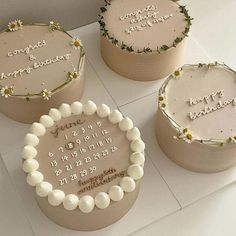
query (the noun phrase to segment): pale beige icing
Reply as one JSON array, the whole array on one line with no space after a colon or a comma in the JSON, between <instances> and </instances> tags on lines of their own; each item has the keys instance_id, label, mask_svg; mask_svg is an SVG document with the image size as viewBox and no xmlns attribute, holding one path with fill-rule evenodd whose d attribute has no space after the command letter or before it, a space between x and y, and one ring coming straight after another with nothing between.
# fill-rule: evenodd
<instances>
[{"instance_id":1,"label":"pale beige icing","mask_svg":"<svg viewBox=\"0 0 236 236\"><path fill-rule=\"evenodd\" d=\"M159 108L157 113L156 128L156 134L159 145L165 154L171 159L183 167L194 171L203 172L215 172L224 170L233 166L236 162L236 148L234 140L236 128L234 124L234 120L236 115L235 99L236 95L235 89L236 73L231 69L224 65L217 64L201 65L187 65L183 66L180 76L176 78L172 75L165 81L159 92ZM198 118L190 120L189 112L200 111L205 107L216 107L220 100L222 105L226 101L231 101L225 107L221 107L209 113L202 113ZM185 136L191 134L188 138Z\"/></svg>"},{"instance_id":2,"label":"pale beige icing","mask_svg":"<svg viewBox=\"0 0 236 236\"><path fill-rule=\"evenodd\" d=\"M232 104L218 110L217 110L193 120L189 119L189 112L199 112L206 107L216 107L219 101L223 102L231 99L236 98L236 74L222 67L213 67L209 69L205 67L201 68L191 67L185 66L187 67L183 67L183 72L181 77L177 79L171 79L166 88L166 111L168 115L178 123L182 127L186 127L190 129L196 139L197 138L206 140L211 139L226 139L233 135L234 137L236 130L236 125L234 121L236 118L236 107ZM204 101L198 103L198 104L190 106L189 101L190 97L194 100L223 90L223 95L221 98L218 93L214 98L214 102L210 97L208 104Z\"/></svg>"},{"instance_id":3,"label":"pale beige icing","mask_svg":"<svg viewBox=\"0 0 236 236\"><path fill-rule=\"evenodd\" d=\"M23 25L22 29L12 32L2 32L0 35L0 58L1 62L0 75L0 87L1 91L0 100L0 111L11 118L24 123L31 123L38 120L41 115L47 113L51 107L57 107L63 102L71 103L76 100L80 100L83 94L84 82L84 56L82 47L76 49L71 45L72 41L72 37L62 30L56 30L52 31L48 25L35 24L33 25ZM50 58L53 59L58 56L69 55L68 59L64 59L57 62L46 65L40 68L34 69L28 74L23 71L21 77L18 72L16 77L12 76L5 78L7 74L29 67L33 67L34 63L44 62ZM44 42L42 47L32 49L27 53L18 53L13 56L8 56L14 54L14 50L21 50L31 46L35 46L39 42ZM3 93L6 86L13 86L13 93L10 97L4 98ZM68 72L73 72L78 71L78 77L72 81L68 80ZM41 93L45 89L52 92L51 96L48 101Z\"/></svg>"},{"instance_id":4,"label":"pale beige icing","mask_svg":"<svg viewBox=\"0 0 236 236\"><path fill-rule=\"evenodd\" d=\"M111 187L115 187L121 188L121 183L124 176L130 176L129 167L132 162L131 158L132 150L132 143L129 139L136 140L135 136L132 137L122 125L122 121L118 123L111 123L112 115L108 117L102 118L98 116L99 112L89 115L81 114L83 115L72 115L66 118L62 108L60 108L63 118L59 121L55 121L53 125L46 128L44 135L39 138L39 143L35 146L37 153L35 158L39 165L38 172L43 174L43 180L51 184L53 189L58 189L68 196L73 193L79 197L79 201L73 210L66 209L64 203L54 206L50 204L49 197L38 195L36 186L36 199L40 208L46 216L61 226L72 229L86 231L97 230L112 224L118 220L128 212L134 203L138 195L140 186L140 179L136 179L134 188L130 190L121 189L123 195L120 200L116 200L110 196ZM96 205L90 212L84 213L79 207L84 195L93 197ZM108 206L103 209L99 209L96 201L96 197L101 191L109 194L109 201ZM92 183L99 183L110 178L111 181L103 183L99 186L92 189L87 189L83 192L80 191L85 187L92 186L89 184L81 185L80 182L92 182L88 181L97 177L100 177ZM84 170L88 171L85 175L83 174ZM105 174L102 179L101 174ZM116 178L112 179L116 173ZM60 172L59 176L55 174ZM72 179L71 176L77 176Z\"/></svg>"},{"instance_id":5,"label":"pale beige icing","mask_svg":"<svg viewBox=\"0 0 236 236\"><path fill-rule=\"evenodd\" d=\"M89 116L82 115L72 116L55 123L54 127L48 128L44 136L40 138L40 142L37 148L38 154L37 158L40 167L39 170L44 176L44 180L52 184L54 189L60 189L66 193L64 194L76 194L81 197L81 196L89 194L94 197L99 192L107 192L112 185L119 185L121 178L127 175L126 170L130 164L129 157L131 154L130 143L126 137L125 138L126 133L120 130L117 125L112 125L108 120L108 118L99 118L96 114ZM104 171L108 171L110 168L117 171L107 175L102 179L106 179L122 172L120 176L108 183L95 188L90 191L86 191L83 193L77 192L90 184L80 186L78 181L86 181L91 178L101 175ZM59 132L58 137L54 136L50 131L56 131L56 127L67 125L78 121L78 120L82 121L82 124L72 125L72 127ZM74 142L75 147L68 151L65 145L69 142ZM83 170L87 170L87 175L83 176L81 174ZM57 177L55 173L60 170L63 172ZM77 175L77 179L71 180L73 174ZM97 169L91 173L89 169L94 167ZM94 145L94 149L89 150L89 145ZM83 165L77 166L76 162L78 162L81 161ZM81 149L86 149L86 153L80 153ZM82 142L79 144L75 143L78 138ZM68 157L68 160L61 160L64 156ZM66 179L66 184L64 181L62 186L61 184L61 180ZM55 154L51 158L49 152ZM87 135L91 138L85 141ZM99 152L100 157L95 156ZM99 142L102 142L102 146L100 146ZM74 152L78 153L75 157ZM92 136L93 134L97 134L97 136Z\"/></svg>"},{"instance_id":6,"label":"pale beige icing","mask_svg":"<svg viewBox=\"0 0 236 236\"><path fill-rule=\"evenodd\" d=\"M0 58L1 64L0 75L3 73L9 73L33 65L35 62L44 61L49 58L53 58L57 56L61 56L67 54L71 54L69 60L63 60L31 71L31 74L24 74L15 78L2 79L0 82L3 86L10 85L14 85L14 94L38 93L45 88L52 90L65 82L66 78L67 72L72 71L78 67L79 59L80 58L79 51L72 48L71 44L71 37L65 33L59 30L51 31L48 26L25 25L22 29L15 32L4 32L0 34ZM46 42L46 46L33 50L31 50L29 54L24 53L9 57L8 52L27 47L29 45L34 45L38 42L44 41ZM30 59L30 54L37 58L32 61Z\"/></svg>"},{"instance_id":7,"label":"pale beige icing","mask_svg":"<svg viewBox=\"0 0 236 236\"><path fill-rule=\"evenodd\" d=\"M106 24L106 28L108 31L110 36L112 36L118 40L119 42L123 42L127 45L132 46L135 50L141 49L141 51L144 47L148 47L154 50L163 45L172 45L174 41L177 37L183 37L182 33L186 26L185 16L181 13L178 5L172 1L162 0L149 0L145 1L141 0L113 0L110 6L107 7L107 10L104 14L104 21ZM135 17L123 20L120 20L120 16L133 12L139 9L142 9L150 5L154 5L158 8L149 13L157 12L157 18L168 15L172 14L174 16L162 22L152 25L152 27L144 27L142 31L135 31L130 34L125 33L125 29L131 26L136 26L141 24L147 20L144 20L138 23L130 24L130 20ZM147 14L147 12L145 12L140 15L143 16ZM149 21L152 19L148 19Z\"/></svg>"}]
</instances>

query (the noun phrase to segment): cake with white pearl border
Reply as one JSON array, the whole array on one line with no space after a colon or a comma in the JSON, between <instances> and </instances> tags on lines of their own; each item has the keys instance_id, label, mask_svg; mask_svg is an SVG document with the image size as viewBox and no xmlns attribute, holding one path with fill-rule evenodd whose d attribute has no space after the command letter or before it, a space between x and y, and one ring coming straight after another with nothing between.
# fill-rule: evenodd
<instances>
[{"instance_id":1,"label":"cake with white pearl border","mask_svg":"<svg viewBox=\"0 0 236 236\"><path fill-rule=\"evenodd\" d=\"M180 5L174 1L170 0L106 0L104 5L101 9L101 13L99 17L101 36L101 55L105 62L112 70L121 75L130 79L142 81L147 81L160 79L167 76L182 64L182 59L186 37L189 33L192 19L189 15L186 7Z\"/></svg>"},{"instance_id":2,"label":"cake with white pearl border","mask_svg":"<svg viewBox=\"0 0 236 236\"><path fill-rule=\"evenodd\" d=\"M64 103L57 109L51 108L48 115L42 115L39 121L32 124L30 132L25 137L25 145L22 152L23 164L23 169L27 174L27 183L35 188L37 203L45 215L56 223L64 227L76 230L88 231L95 230L105 227L114 223L127 213L134 203L139 193L140 181L144 173L143 169L145 160L144 151L145 145L141 138L140 132L138 128L134 126L131 119L122 115L118 110L111 111L107 105L103 104L98 107L94 102L89 101L84 104L77 101L70 105Z\"/></svg>"},{"instance_id":3,"label":"cake with white pearl border","mask_svg":"<svg viewBox=\"0 0 236 236\"><path fill-rule=\"evenodd\" d=\"M9 23L8 28L0 33L0 59L1 63L0 72L0 112L17 121L25 123L32 123L38 120L41 115L47 113L51 107L56 107L64 102L71 103L76 100L80 100L82 96L84 87L84 71L85 53L80 38L74 38L65 31L62 28L58 23L52 21L48 24L38 24L40 23L30 24L24 23L20 20L14 20Z\"/></svg>"}]
</instances>

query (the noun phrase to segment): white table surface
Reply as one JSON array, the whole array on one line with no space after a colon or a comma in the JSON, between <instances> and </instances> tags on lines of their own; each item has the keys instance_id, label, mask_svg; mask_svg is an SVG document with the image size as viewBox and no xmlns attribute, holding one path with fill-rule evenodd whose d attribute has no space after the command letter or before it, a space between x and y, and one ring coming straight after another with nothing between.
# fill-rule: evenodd
<instances>
[{"instance_id":1,"label":"white table surface","mask_svg":"<svg viewBox=\"0 0 236 236\"><path fill-rule=\"evenodd\" d=\"M112 107L120 109L123 114L131 117L142 132L143 138L146 143L146 157L145 175L139 197L133 208L119 221L113 225L101 230L93 232L78 232L65 229L48 220L41 212L34 199L33 189L26 184L25 176L21 169L20 152L24 135L29 130L29 125L20 124L0 114L0 151L2 155L0 159L0 235L12 236L16 235L29 236L33 235L40 236L71 236L78 235L87 236L129 235L194 236L223 235L232 236L236 235L236 226L234 222L236 217L236 188L235 184L236 176L236 167L216 174L201 174L188 171L178 166L167 159L158 146L154 134L154 117L157 109L156 94L163 80L151 82L138 82L126 79L111 71L102 60L100 55L98 23L94 23L72 31L69 33L79 36L83 41L87 53L86 68L86 86L83 100L91 99L96 100L98 104L105 103ZM227 0L223 2L219 0L184 0L180 2L187 4L191 14L195 19L185 52L184 63L220 61L236 68L235 52L236 32L235 28L236 16L236 0Z\"/></svg>"}]
</instances>

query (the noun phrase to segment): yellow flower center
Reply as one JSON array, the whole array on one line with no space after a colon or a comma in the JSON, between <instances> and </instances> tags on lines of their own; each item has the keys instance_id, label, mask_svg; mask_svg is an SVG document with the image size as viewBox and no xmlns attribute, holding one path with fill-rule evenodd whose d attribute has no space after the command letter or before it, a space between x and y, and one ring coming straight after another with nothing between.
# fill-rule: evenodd
<instances>
[{"instance_id":1,"label":"yellow flower center","mask_svg":"<svg viewBox=\"0 0 236 236\"><path fill-rule=\"evenodd\" d=\"M13 22L10 26L10 28L14 29L16 26Z\"/></svg>"},{"instance_id":2,"label":"yellow flower center","mask_svg":"<svg viewBox=\"0 0 236 236\"><path fill-rule=\"evenodd\" d=\"M12 89L10 88L6 89L5 88L4 92L6 95L10 95L12 93Z\"/></svg>"},{"instance_id":3,"label":"yellow flower center","mask_svg":"<svg viewBox=\"0 0 236 236\"><path fill-rule=\"evenodd\" d=\"M163 101L164 99L161 95L159 98L159 101Z\"/></svg>"},{"instance_id":4,"label":"yellow flower center","mask_svg":"<svg viewBox=\"0 0 236 236\"><path fill-rule=\"evenodd\" d=\"M80 43L77 39L74 43L74 44L75 47L79 47L80 45Z\"/></svg>"},{"instance_id":5,"label":"yellow flower center","mask_svg":"<svg viewBox=\"0 0 236 236\"><path fill-rule=\"evenodd\" d=\"M174 73L175 76L179 76L180 75L180 71L178 70L177 69Z\"/></svg>"},{"instance_id":6,"label":"yellow flower center","mask_svg":"<svg viewBox=\"0 0 236 236\"><path fill-rule=\"evenodd\" d=\"M188 131L188 129L186 127L183 131L183 133L189 132Z\"/></svg>"},{"instance_id":7,"label":"yellow flower center","mask_svg":"<svg viewBox=\"0 0 236 236\"><path fill-rule=\"evenodd\" d=\"M161 106L164 108L167 106L163 103Z\"/></svg>"},{"instance_id":8,"label":"yellow flower center","mask_svg":"<svg viewBox=\"0 0 236 236\"><path fill-rule=\"evenodd\" d=\"M191 134L187 134L186 137L187 139L192 140L192 135Z\"/></svg>"}]
</instances>

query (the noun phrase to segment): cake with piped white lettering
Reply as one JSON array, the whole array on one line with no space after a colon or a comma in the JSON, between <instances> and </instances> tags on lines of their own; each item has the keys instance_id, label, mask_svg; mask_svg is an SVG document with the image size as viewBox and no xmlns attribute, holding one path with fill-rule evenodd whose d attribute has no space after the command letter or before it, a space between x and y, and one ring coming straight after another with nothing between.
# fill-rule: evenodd
<instances>
[{"instance_id":1,"label":"cake with piped white lettering","mask_svg":"<svg viewBox=\"0 0 236 236\"><path fill-rule=\"evenodd\" d=\"M25 145L22 152L23 164L23 169L27 174L27 183L35 188L37 202L44 214L56 223L67 228L86 231L95 230L105 227L114 223L127 213L135 201L138 195L145 159L144 153L145 145L141 138L139 129L134 126L131 119L122 115L118 110L111 111L107 105L103 104L98 107L93 101L89 101L84 104L75 101L71 105L63 103L58 109L54 108L50 109L49 114L41 116L39 121L32 124L30 132L25 137Z\"/></svg>"},{"instance_id":2,"label":"cake with piped white lettering","mask_svg":"<svg viewBox=\"0 0 236 236\"><path fill-rule=\"evenodd\" d=\"M84 66L84 52L82 42L77 38L72 38L69 34L64 31L58 23L51 21L48 25L44 24L23 24L21 20L16 20L9 23L8 28L0 33L0 59L1 63L0 72L0 112L15 120L25 123L31 123L39 119L41 115L47 113L51 107L59 106L61 103L66 102L70 103L76 100L80 100L82 96L84 84L83 74Z\"/></svg>"},{"instance_id":3,"label":"cake with piped white lettering","mask_svg":"<svg viewBox=\"0 0 236 236\"><path fill-rule=\"evenodd\" d=\"M235 122L236 116L236 72L225 64L221 64L216 62L216 63L207 64L185 65L173 73L164 83L160 89L158 98L159 104L156 123L156 134L159 145L165 154L171 159L183 167L194 171L203 172L216 172L224 170L233 166L236 162L236 126Z\"/></svg>"},{"instance_id":4,"label":"cake with piped white lettering","mask_svg":"<svg viewBox=\"0 0 236 236\"><path fill-rule=\"evenodd\" d=\"M167 76L182 64L182 58L185 41L190 29L192 18L190 17L186 8L171 0L107 0L105 5L101 9L101 13L99 17L101 36L101 54L105 62L112 70L125 77L135 80L147 81L160 79Z\"/></svg>"}]
</instances>

